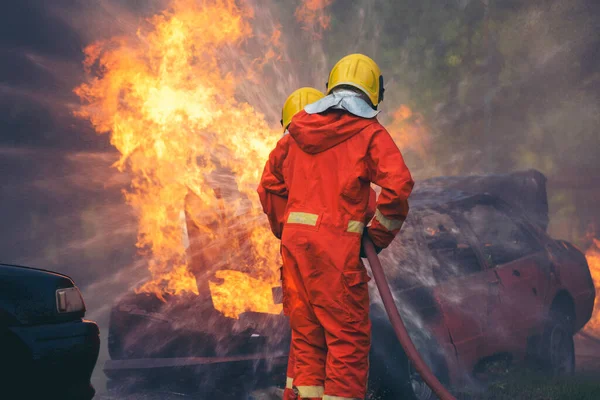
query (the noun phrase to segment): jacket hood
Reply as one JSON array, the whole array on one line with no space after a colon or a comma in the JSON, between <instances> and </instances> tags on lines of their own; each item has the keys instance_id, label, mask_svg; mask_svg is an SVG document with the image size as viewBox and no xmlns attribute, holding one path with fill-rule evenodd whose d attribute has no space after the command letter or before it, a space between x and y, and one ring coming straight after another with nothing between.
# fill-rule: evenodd
<instances>
[{"instance_id":1,"label":"jacket hood","mask_svg":"<svg viewBox=\"0 0 600 400\"><path fill-rule=\"evenodd\" d=\"M376 118L367 119L358 117L351 114L344 110L330 109L323 113L319 114L308 114L303 110L294 117L288 129L291 136L303 151L310 154L316 154L327 150L352 137L360 132L366 127L376 122Z\"/></svg>"},{"instance_id":2,"label":"jacket hood","mask_svg":"<svg viewBox=\"0 0 600 400\"><path fill-rule=\"evenodd\" d=\"M313 103L306 106L304 109L308 114L322 113L329 109L340 109L345 110L356 116L369 119L377 116L380 112L375 108L371 107L365 98L364 94L354 91L342 88L334 88L332 93Z\"/></svg>"}]
</instances>

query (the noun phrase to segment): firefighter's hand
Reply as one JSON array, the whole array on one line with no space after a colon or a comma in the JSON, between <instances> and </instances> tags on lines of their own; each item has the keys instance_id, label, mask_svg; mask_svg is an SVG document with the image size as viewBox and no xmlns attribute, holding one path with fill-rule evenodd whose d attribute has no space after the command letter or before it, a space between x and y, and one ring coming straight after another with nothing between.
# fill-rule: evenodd
<instances>
[{"instance_id":1,"label":"firefighter's hand","mask_svg":"<svg viewBox=\"0 0 600 400\"><path fill-rule=\"evenodd\" d=\"M361 240L360 257L363 258L367 258L367 256ZM376 252L378 255L383 249L373 244ZM368 232L366 228L363 232L363 236L367 236L368 238Z\"/></svg>"}]
</instances>

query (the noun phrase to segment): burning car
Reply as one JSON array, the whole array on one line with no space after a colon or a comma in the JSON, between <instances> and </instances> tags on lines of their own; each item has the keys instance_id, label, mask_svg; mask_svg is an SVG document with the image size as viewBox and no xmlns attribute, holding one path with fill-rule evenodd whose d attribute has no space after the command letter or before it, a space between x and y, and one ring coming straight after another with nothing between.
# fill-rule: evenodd
<instances>
[{"instance_id":1,"label":"burning car","mask_svg":"<svg viewBox=\"0 0 600 400\"><path fill-rule=\"evenodd\" d=\"M501 356L515 361L534 360L553 375L573 373L575 362L573 336L590 319L596 295L585 256L568 242L551 239L547 234L548 212L544 176L535 170L505 175L435 178L417 183L411 199L411 212L399 236L380 256L394 295L414 342L441 381L452 386L464 385L491 360ZM215 398L234 398L257 386L283 383L289 338L289 326L285 316L270 309L265 312L247 312L232 316L216 308L211 295L211 282L218 282L223 255L228 249L212 247L190 214L186 217L191 263L198 285L198 295L160 297L150 293L131 294L118 301L112 311L109 335L110 359L104 368L114 388L151 387L162 381L186 390L205 393L209 388L220 393ZM411 367L390 326L375 287L371 287L372 301L373 341L371 354L370 391L377 399L396 399L402 396L431 400L434 396ZM245 223L237 217L228 218L229 232L244 232L238 228ZM244 244L242 233L230 239Z\"/></svg>"},{"instance_id":2,"label":"burning car","mask_svg":"<svg viewBox=\"0 0 600 400\"><path fill-rule=\"evenodd\" d=\"M413 333L413 339L441 381L452 386L462 386L491 362L501 357L514 361L533 361L553 375L572 374L575 366L573 335L590 320L594 304L595 290L585 256L570 243L550 238L545 231L548 224L545 179L537 170L520 173L482 177L437 178L422 182L412 197L411 213L399 237L381 257L399 306ZM385 316L374 292L374 337L380 336L374 343L373 367L379 371L394 370L375 378L380 388L398 393L407 390L404 383L399 383L396 376L404 373L410 377L410 387L418 399L436 398L409 365L403 371L401 362L387 360L386 356L394 346L397 354L403 354L389 329L380 331L376 326L385 324Z\"/></svg>"},{"instance_id":3,"label":"burning car","mask_svg":"<svg viewBox=\"0 0 600 400\"><path fill-rule=\"evenodd\" d=\"M75 399L90 399L94 397L95 390L89 381L98 356L100 343L98 326L94 322L84 320L86 308L81 293L69 277L52 272L19 266L0 264L0 354L2 354L2 373L0 377L0 397L5 398L33 399L48 398Z\"/></svg>"}]
</instances>

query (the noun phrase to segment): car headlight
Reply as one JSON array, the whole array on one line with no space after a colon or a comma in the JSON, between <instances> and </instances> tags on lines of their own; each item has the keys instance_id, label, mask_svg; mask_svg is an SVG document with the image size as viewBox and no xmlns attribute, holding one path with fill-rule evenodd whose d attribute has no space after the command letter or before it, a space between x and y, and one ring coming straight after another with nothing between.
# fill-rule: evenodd
<instances>
[{"instance_id":1,"label":"car headlight","mask_svg":"<svg viewBox=\"0 0 600 400\"><path fill-rule=\"evenodd\" d=\"M56 299L57 309L59 313L67 313L74 312L85 311L85 306L83 298L78 288L76 287L70 287L72 288L58 289L56 292Z\"/></svg>"}]
</instances>

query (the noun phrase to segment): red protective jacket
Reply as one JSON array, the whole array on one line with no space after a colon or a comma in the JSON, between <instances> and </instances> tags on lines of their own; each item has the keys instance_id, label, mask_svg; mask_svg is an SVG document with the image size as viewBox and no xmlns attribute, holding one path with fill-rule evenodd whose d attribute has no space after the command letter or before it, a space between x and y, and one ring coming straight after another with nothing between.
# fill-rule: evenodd
<instances>
[{"instance_id":1,"label":"red protective jacket","mask_svg":"<svg viewBox=\"0 0 600 400\"><path fill-rule=\"evenodd\" d=\"M263 206L263 210L267 215L272 232L280 240L283 231L285 212L287 205L287 194L276 194L272 192L267 192L261 183L258 188L258 192L261 203ZM376 215L376 193L371 187L368 203L365 220L369 221ZM271 174L270 162L268 162L265 168L264 175ZM290 137L287 134L282 140Z\"/></svg>"},{"instance_id":2,"label":"red protective jacket","mask_svg":"<svg viewBox=\"0 0 600 400\"><path fill-rule=\"evenodd\" d=\"M284 222L290 209L306 208L326 210L332 214L327 216L325 222L343 231L347 229L349 221L368 221L368 206L373 194L369 195L370 181L382 188L378 201L374 219L367 232L377 247L384 248L389 245L399 230L408 213L408 201L414 182L399 150L386 130L376 119L363 119L340 110L331 110L323 114L311 115L303 111L295 116L290 127L290 134L283 137L272 152L266 165L258 191L264 211L268 217L272 231L277 238L281 238ZM345 154L342 166L337 153ZM335 152L321 153L335 147ZM292 187L293 198L288 197ZM311 196L318 193L318 197Z\"/></svg>"}]
</instances>

